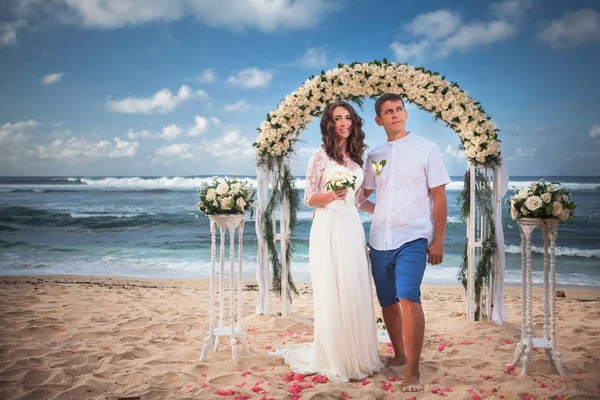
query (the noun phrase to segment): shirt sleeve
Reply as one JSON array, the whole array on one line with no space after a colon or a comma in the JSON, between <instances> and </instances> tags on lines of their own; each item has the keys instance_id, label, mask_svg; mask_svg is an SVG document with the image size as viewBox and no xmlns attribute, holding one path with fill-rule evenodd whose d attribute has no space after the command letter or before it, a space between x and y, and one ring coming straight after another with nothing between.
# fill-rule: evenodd
<instances>
[{"instance_id":1,"label":"shirt sleeve","mask_svg":"<svg viewBox=\"0 0 600 400\"><path fill-rule=\"evenodd\" d=\"M372 158L369 154L365 163L364 170L364 175L363 182L360 189L367 190L376 190L376 184L375 177L371 162Z\"/></svg>"},{"instance_id":2,"label":"shirt sleeve","mask_svg":"<svg viewBox=\"0 0 600 400\"><path fill-rule=\"evenodd\" d=\"M440 186L449 184L451 181L443 161L441 152L439 148L436 144L432 144L432 145L429 151L427 162L427 183L429 188L432 188Z\"/></svg>"},{"instance_id":3,"label":"shirt sleeve","mask_svg":"<svg viewBox=\"0 0 600 400\"><path fill-rule=\"evenodd\" d=\"M304 195L304 202L307 207L311 207L309 204L311 198L313 194L319 193L320 180L325 167L325 163L324 152L319 148L312 156L309 162L307 170L306 179L306 185Z\"/></svg>"}]
</instances>

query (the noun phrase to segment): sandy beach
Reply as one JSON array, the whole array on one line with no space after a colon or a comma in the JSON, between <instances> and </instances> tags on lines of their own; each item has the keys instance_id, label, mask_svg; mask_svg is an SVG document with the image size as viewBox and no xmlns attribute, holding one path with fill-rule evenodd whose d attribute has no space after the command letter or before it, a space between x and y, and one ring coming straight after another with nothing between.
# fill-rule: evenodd
<instances>
[{"instance_id":1,"label":"sandy beach","mask_svg":"<svg viewBox=\"0 0 600 400\"><path fill-rule=\"evenodd\" d=\"M467 322L464 316L465 295L460 286L426 286L422 292L427 323L421 371L425 392L408 395L400 391L402 368L386 369L362 382L324 382L323 377L294 376L280 358L267 354L272 350L286 344L312 341L312 297L310 284L298 283L300 297L294 300L294 314L287 318L254 314L257 293L252 281L244 282L244 322L251 351L248 356L239 345L241 358L232 362L228 340L223 340L218 352L210 352L205 363L199 360L209 316L209 280L185 280L82 276L6 276L0 278L0 398L6 399L291 399L295 397L305 399L432 399L442 397L453 399L591 399L600 397L600 290L565 288L566 297L557 299L557 339L568 377L561 377L549 364L544 351L534 351L529 376L520 376L521 363L512 371L505 366L513 359L515 344L520 338L520 288L510 287L505 292L508 322L502 326L487 322ZM534 299L534 332L541 334L541 291L537 288ZM392 350L386 343L380 343L380 356L389 356Z\"/></svg>"}]
</instances>

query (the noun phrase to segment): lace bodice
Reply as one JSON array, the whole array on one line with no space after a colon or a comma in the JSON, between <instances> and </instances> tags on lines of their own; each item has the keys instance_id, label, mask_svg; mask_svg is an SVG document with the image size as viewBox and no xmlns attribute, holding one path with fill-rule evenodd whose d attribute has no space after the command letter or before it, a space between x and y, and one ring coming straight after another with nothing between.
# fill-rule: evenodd
<instances>
[{"instance_id":1,"label":"lace bodice","mask_svg":"<svg viewBox=\"0 0 600 400\"><path fill-rule=\"evenodd\" d=\"M304 203L309 207L309 200L313 194L326 192L325 186L334 172L341 169L346 169L351 171L357 178L355 187L358 191L363 179L363 172L362 167L350 159L346 159L347 166L341 165L328 157L323 147L319 147L313 154L309 162L306 177L306 185L304 197ZM335 201L329 204L340 206L349 206L353 207L358 206L356 199L356 194L355 190L349 189L345 201Z\"/></svg>"}]
</instances>

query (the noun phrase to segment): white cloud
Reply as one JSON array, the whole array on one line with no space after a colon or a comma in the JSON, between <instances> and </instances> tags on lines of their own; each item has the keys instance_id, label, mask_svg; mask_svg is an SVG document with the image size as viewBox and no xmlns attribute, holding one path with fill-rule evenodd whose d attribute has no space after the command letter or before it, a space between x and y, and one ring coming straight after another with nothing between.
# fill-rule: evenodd
<instances>
[{"instance_id":1,"label":"white cloud","mask_svg":"<svg viewBox=\"0 0 600 400\"><path fill-rule=\"evenodd\" d=\"M51 85L55 83L60 82L65 74L63 73L52 73L44 76L43 76L41 80L44 85Z\"/></svg>"},{"instance_id":2,"label":"white cloud","mask_svg":"<svg viewBox=\"0 0 600 400\"><path fill-rule=\"evenodd\" d=\"M52 137L55 138L68 137L72 135L72 131L70 129L66 128L67 129L56 130L52 133Z\"/></svg>"},{"instance_id":3,"label":"white cloud","mask_svg":"<svg viewBox=\"0 0 600 400\"><path fill-rule=\"evenodd\" d=\"M463 151L451 145L447 145L445 152L446 156L451 159L460 159L464 160L465 158Z\"/></svg>"},{"instance_id":4,"label":"white cloud","mask_svg":"<svg viewBox=\"0 0 600 400\"><path fill-rule=\"evenodd\" d=\"M30 136L26 132L40 125L39 121L31 120L28 121L19 122L13 123L6 123L0 127L0 144L4 147L21 144L25 143Z\"/></svg>"},{"instance_id":5,"label":"white cloud","mask_svg":"<svg viewBox=\"0 0 600 400\"><path fill-rule=\"evenodd\" d=\"M436 58L445 57L457 51L466 53L482 47L487 46L514 36L517 31L517 21L521 19L526 11L531 5L531 0L508 0L492 4L489 9L495 17L486 21L479 21L463 22L462 16L457 12L443 9L418 15L404 27L408 37L406 41L396 41L389 45L397 60L405 63L410 59L421 61L426 58Z\"/></svg>"},{"instance_id":6,"label":"white cloud","mask_svg":"<svg viewBox=\"0 0 600 400\"><path fill-rule=\"evenodd\" d=\"M438 39L446 37L457 30L461 23L461 18L458 13L445 10L439 10L437 11L421 14L416 17L407 25L405 29L415 36L424 36L430 39Z\"/></svg>"},{"instance_id":7,"label":"white cloud","mask_svg":"<svg viewBox=\"0 0 600 400\"><path fill-rule=\"evenodd\" d=\"M582 44L588 42L593 42L600 41L600 13L594 10L588 9L582 9L577 11L568 13L562 18L551 22L548 26L538 33L538 39L551 45L557 47L563 47Z\"/></svg>"},{"instance_id":8,"label":"white cloud","mask_svg":"<svg viewBox=\"0 0 600 400\"><path fill-rule=\"evenodd\" d=\"M161 138L168 139L174 139L181 135L183 132L181 128L174 124L172 124L167 126L163 127L162 132L160 135Z\"/></svg>"},{"instance_id":9,"label":"white cloud","mask_svg":"<svg viewBox=\"0 0 600 400\"><path fill-rule=\"evenodd\" d=\"M173 157L181 159L190 159L195 157L191 152L191 145L184 143L180 144L175 144L167 146L164 146L156 150L155 155L162 157Z\"/></svg>"},{"instance_id":10,"label":"white cloud","mask_svg":"<svg viewBox=\"0 0 600 400\"><path fill-rule=\"evenodd\" d=\"M491 10L496 17L502 20L521 20L524 16L526 12L533 6L533 0L506 0L501 2L491 4L490 7Z\"/></svg>"},{"instance_id":11,"label":"white cloud","mask_svg":"<svg viewBox=\"0 0 600 400\"><path fill-rule=\"evenodd\" d=\"M11 22L0 22L0 46L6 46L15 45L17 42L17 30L25 26L25 22L22 20L16 20Z\"/></svg>"},{"instance_id":12,"label":"white cloud","mask_svg":"<svg viewBox=\"0 0 600 400\"><path fill-rule=\"evenodd\" d=\"M17 3L18 15L29 16L34 13L44 13L62 22L77 23L88 27L109 29L129 25L133 25L163 21L172 21L191 16L209 26L222 27L238 31L251 28L269 32L279 29L302 29L317 26L327 15L342 9L342 3L338 0L211 0L144 0L62 0L61 2L47 1L22 1ZM23 5L20 3L35 3L35 7L27 4Z\"/></svg>"},{"instance_id":13,"label":"white cloud","mask_svg":"<svg viewBox=\"0 0 600 400\"><path fill-rule=\"evenodd\" d=\"M214 117L212 117L210 118L214 125L218 126L222 123L221 122L218 118Z\"/></svg>"},{"instance_id":14,"label":"white cloud","mask_svg":"<svg viewBox=\"0 0 600 400\"><path fill-rule=\"evenodd\" d=\"M533 157L537 155L538 153L538 148L533 147L535 148L524 149L520 147L515 150L515 155L519 157Z\"/></svg>"},{"instance_id":15,"label":"white cloud","mask_svg":"<svg viewBox=\"0 0 600 400\"><path fill-rule=\"evenodd\" d=\"M229 77L226 82L233 85L241 87L245 89L249 89L267 86L271 80L273 76L272 72L267 71L263 71L256 68L250 68L241 71L236 74Z\"/></svg>"},{"instance_id":16,"label":"white cloud","mask_svg":"<svg viewBox=\"0 0 600 400\"><path fill-rule=\"evenodd\" d=\"M297 29L308 28L318 25L326 14L330 14L341 9L341 2L333 0L254 0L250 1L244 0L192 0L190 4L196 17L209 25L216 26L223 26L237 30L247 27L256 28L265 31L273 31L277 29Z\"/></svg>"},{"instance_id":17,"label":"white cloud","mask_svg":"<svg viewBox=\"0 0 600 400\"><path fill-rule=\"evenodd\" d=\"M254 107L248 102L244 99L237 101L236 103L225 105L224 108L227 111L236 111L245 112L253 109Z\"/></svg>"},{"instance_id":18,"label":"white cloud","mask_svg":"<svg viewBox=\"0 0 600 400\"><path fill-rule=\"evenodd\" d=\"M133 140L141 138L151 138L155 136L150 132L151 131L145 130L139 131L137 132L132 129L129 129L127 136L130 140Z\"/></svg>"},{"instance_id":19,"label":"white cloud","mask_svg":"<svg viewBox=\"0 0 600 400\"><path fill-rule=\"evenodd\" d=\"M137 142L131 142L122 140L118 137L114 137L115 144L108 154L108 157L112 158L131 157L135 155L137 150L138 144Z\"/></svg>"},{"instance_id":20,"label":"white cloud","mask_svg":"<svg viewBox=\"0 0 600 400\"><path fill-rule=\"evenodd\" d=\"M477 47L481 47L499 41L503 40L512 36L516 33L516 27L512 24L508 22L499 20L485 23L475 23L462 26L459 30L449 37L443 40L441 44L442 55L448 55L455 50L465 53L470 51Z\"/></svg>"},{"instance_id":21,"label":"white cloud","mask_svg":"<svg viewBox=\"0 0 600 400\"><path fill-rule=\"evenodd\" d=\"M166 88L159 90L151 98L139 98L134 96L128 97L122 100L112 100L107 103L108 110L119 113L138 114L143 114L147 115L155 113L165 114L170 112L186 101L194 99L198 99L209 100L208 95L203 91L194 91L187 86L182 85L175 96Z\"/></svg>"},{"instance_id":22,"label":"white cloud","mask_svg":"<svg viewBox=\"0 0 600 400\"><path fill-rule=\"evenodd\" d=\"M331 63L328 61L326 51L321 46L316 48L310 48L295 62L302 66L308 68L319 68L327 66Z\"/></svg>"},{"instance_id":23,"label":"white cloud","mask_svg":"<svg viewBox=\"0 0 600 400\"><path fill-rule=\"evenodd\" d=\"M397 60L401 62L405 62L409 59L415 59L419 60L425 57L430 46L428 41L423 40L417 43L404 44L397 42L392 43L390 47L393 51Z\"/></svg>"},{"instance_id":24,"label":"white cloud","mask_svg":"<svg viewBox=\"0 0 600 400\"><path fill-rule=\"evenodd\" d=\"M195 77L195 80L200 83L211 83L216 81L216 75L213 70L209 69L205 69L205 70L201 72L198 76Z\"/></svg>"},{"instance_id":25,"label":"white cloud","mask_svg":"<svg viewBox=\"0 0 600 400\"><path fill-rule=\"evenodd\" d=\"M600 125L598 124L594 124L596 125L593 125L589 133L590 138L594 140L600 139Z\"/></svg>"},{"instance_id":26,"label":"white cloud","mask_svg":"<svg viewBox=\"0 0 600 400\"><path fill-rule=\"evenodd\" d=\"M68 12L74 13L78 21L86 26L100 28L112 28L129 25L141 24L156 21L170 21L178 19L184 16L186 3L185 1L175 0L167 2L160 0L147 0L143 2L135 0L64 0Z\"/></svg>"},{"instance_id":27,"label":"white cloud","mask_svg":"<svg viewBox=\"0 0 600 400\"><path fill-rule=\"evenodd\" d=\"M188 131L187 135L190 136L199 136L201 135L207 130L208 126L208 122L206 118L198 115L195 118L195 124Z\"/></svg>"},{"instance_id":28,"label":"white cloud","mask_svg":"<svg viewBox=\"0 0 600 400\"><path fill-rule=\"evenodd\" d=\"M219 157L228 162L235 162L235 160L252 158L256 157L256 151L249 139L240 135L240 131L233 130L226 133L222 138L211 141L206 141L202 143L202 148L205 153L215 157Z\"/></svg>"},{"instance_id":29,"label":"white cloud","mask_svg":"<svg viewBox=\"0 0 600 400\"><path fill-rule=\"evenodd\" d=\"M44 159L71 160L86 160L92 158L113 158L134 157L137 151L138 142L124 141L117 137L114 138L114 143L104 140L97 142L92 142L84 138L74 137L68 140L58 139L47 145L38 145L32 150L27 151L27 156Z\"/></svg>"}]
</instances>

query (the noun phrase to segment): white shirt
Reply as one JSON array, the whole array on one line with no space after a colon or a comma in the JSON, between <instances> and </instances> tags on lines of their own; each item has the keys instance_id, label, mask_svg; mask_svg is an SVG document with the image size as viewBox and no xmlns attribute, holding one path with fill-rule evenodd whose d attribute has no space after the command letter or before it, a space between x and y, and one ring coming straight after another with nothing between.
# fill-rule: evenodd
<instances>
[{"instance_id":1,"label":"white shirt","mask_svg":"<svg viewBox=\"0 0 600 400\"><path fill-rule=\"evenodd\" d=\"M376 202L369 238L370 245L377 250L391 250L396 249L409 242L421 238L431 240L433 232L433 221L432 202L429 189L450 183L450 178L444 165L439 147L431 141L411 133L405 137L394 141L388 141L368 154L365 167L363 190L376 190ZM372 163L374 161L379 163L386 159L386 164L378 175L375 174Z\"/></svg>"}]
</instances>

